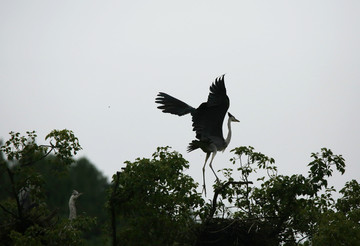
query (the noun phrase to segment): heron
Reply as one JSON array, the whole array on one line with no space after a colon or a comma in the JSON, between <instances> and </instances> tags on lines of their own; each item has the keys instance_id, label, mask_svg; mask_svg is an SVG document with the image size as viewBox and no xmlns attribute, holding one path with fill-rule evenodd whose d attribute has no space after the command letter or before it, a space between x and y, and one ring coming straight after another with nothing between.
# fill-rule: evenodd
<instances>
[{"instance_id":1,"label":"heron","mask_svg":"<svg viewBox=\"0 0 360 246\"><path fill-rule=\"evenodd\" d=\"M226 138L223 137L222 125L230 104L228 96L227 97L224 81L224 75L221 76L217 77L210 87L210 92L207 101L203 103L197 108L190 106L184 102L163 92L159 92L155 100L156 103L161 105L157 107L163 112L182 116L188 114L192 114L193 130L196 134L196 140L193 140L188 146L187 151L190 152L199 148L206 153L205 161L202 169L203 175L203 190L206 197L205 174L205 169L208 159L211 157L209 165L218 182L219 179L214 170L212 165L214 158L218 151L224 151L229 144L232 136L231 125L232 122L240 122L233 115L228 112L228 120L227 124L228 128L228 133Z\"/></svg>"},{"instance_id":2,"label":"heron","mask_svg":"<svg viewBox=\"0 0 360 246\"><path fill-rule=\"evenodd\" d=\"M69 209L70 213L69 214L69 219L72 220L76 218L77 216L75 203L78 197L82 195L84 193L80 193L76 190L73 190L72 194L69 200Z\"/></svg>"}]
</instances>

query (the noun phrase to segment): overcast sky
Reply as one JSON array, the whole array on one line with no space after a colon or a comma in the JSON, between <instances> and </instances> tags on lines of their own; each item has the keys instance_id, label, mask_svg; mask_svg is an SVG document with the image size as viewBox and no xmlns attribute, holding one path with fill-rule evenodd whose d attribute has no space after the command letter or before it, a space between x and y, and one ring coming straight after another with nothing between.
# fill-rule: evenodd
<instances>
[{"instance_id":1,"label":"overcast sky","mask_svg":"<svg viewBox=\"0 0 360 246\"><path fill-rule=\"evenodd\" d=\"M359 156L360 138L360 1L204 1L27 1L11 1L1 0L0 8L0 138L8 139L10 131L37 130L40 144L52 129L71 129L79 139L83 149L78 156L85 156L109 177L124 166L123 162L140 157L150 157L157 147L169 145L181 153L190 163L189 174L201 184L201 170L205 155L201 150L186 154L187 145L196 136L192 131L190 115L179 117L163 113L157 109L154 100L159 91L166 92L195 107L207 99L210 85L216 77L226 73L225 82L230 100L229 111L242 122L233 124L233 138L227 150L217 155L214 161L215 170L232 166L228 160L234 155L228 151L238 146L254 146L256 150L274 158L281 174L307 173L311 153L326 147L345 158L347 166L345 176L334 176L333 183L339 188L345 181L360 178ZM214 180L211 170L207 168L208 186ZM224 124L224 136L228 132Z\"/></svg>"}]
</instances>

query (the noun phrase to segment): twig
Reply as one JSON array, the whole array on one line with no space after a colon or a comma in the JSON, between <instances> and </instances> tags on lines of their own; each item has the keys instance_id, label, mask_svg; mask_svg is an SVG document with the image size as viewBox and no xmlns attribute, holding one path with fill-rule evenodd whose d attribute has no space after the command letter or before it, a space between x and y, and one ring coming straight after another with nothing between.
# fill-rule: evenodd
<instances>
[{"instance_id":1,"label":"twig","mask_svg":"<svg viewBox=\"0 0 360 246\"><path fill-rule=\"evenodd\" d=\"M241 181L227 181L227 182L223 184L223 185L216 189L215 190L213 199L212 203L212 207L209 214L208 219L214 218L213 217L213 216L216 210L217 204L217 200L219 193L223 190L228 186L231 184L234 185L252 184L254 184L250 181L245 181L247 182Z\"/></svg>"},{"instance_id":2,"label":"twig","mask_svg":"<svg viewBox=\"0 0 360 246\"><path fill-rule=\"evenodd\" d=\"M15 199L17 204L18 216L14 216L21 219L23 218L22 213L22 208L19 200L18 193L16 190L15 183L13 175L14 175L8 166L6 164L6 169L11 183L12 193Z\"/></svg>"},{"instance_id":3,"label":"twig","mask_svg":"<svg viewBox=\"0 0 360 246\"><path fill-rule=\"evenodd\" d=\"M18 216L7 209L2 205L0 203L0 208L2 209L6 212L10 214L14 217L17 218Z\"/></svg>"},{"instance_id":4,"label":"twig","mask_svg":"<svg viewBox=\"0 0 360 246\"><path fill-rule=\"evenodd\" d=\"M232 222L225 226L225 227L215 231L208 231L211 233L218 233L225 230L231 226L239 220L233 220Z\"/></svg>"},{"instance_id":5,"label":"twig","mask_svg":"<svg viewBox=\"0 0 360 246\"><path fill-rule=\"evenodd\" d=\"M50 147L50 150L37 160L26 163L21 165L22 167L27 166L33 165L34 164L47 157L55 148L52 144L51 146L45 145L41 145L41 147Z\"/></svg>"}]
</instances>

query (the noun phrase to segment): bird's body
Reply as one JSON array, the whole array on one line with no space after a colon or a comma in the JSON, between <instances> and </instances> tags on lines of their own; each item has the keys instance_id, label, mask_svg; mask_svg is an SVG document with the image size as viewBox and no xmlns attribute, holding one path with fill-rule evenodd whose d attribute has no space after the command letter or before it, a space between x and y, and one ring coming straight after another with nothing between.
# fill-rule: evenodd
<instances>
[{"instance_id":1,"label":"bird's body","mask_svg":"<svg viewBox=\"0 0 360 246\"><path fill-rule=\"evenodd\" d=\"M223 122L230 103L226 91L224 80L224 74L216 79L214 83L210 87L210 91L207 102L203 103L196 109L181 101L165 93L161 92L158 95L155 102L161 104L158 108L162 110L165 113L169 113L182 116L190 113L192 115L193 129L196 133L196 139L191 142L188 147L188 152L201 148L206 153L206 157L203 169L204 190L206 195L205 182L205 169L206 163L211 154L213 154L209 165L217 178L216 174L212 167L212 162L218 150L219 151L224 151L230 142L231 136L231 122L239 122L236 118L229 113L228 127L229 129L227 138L224 140L222 129Z\"/></svg>"},{"instance_id":2,"label":"bird's body","mask_svg":"<svg viewBox=\"0 0 360 246\"><path fill-rule=\"evenodd\" d=\"M69 219L71 220L76 218L77 216L75 203L77 199L81 194L82 196L82 193L77 192L79 191L73 190L72 194L69 200L69 211L70 211L69 215Z\"/></svg>"}]
</instances>

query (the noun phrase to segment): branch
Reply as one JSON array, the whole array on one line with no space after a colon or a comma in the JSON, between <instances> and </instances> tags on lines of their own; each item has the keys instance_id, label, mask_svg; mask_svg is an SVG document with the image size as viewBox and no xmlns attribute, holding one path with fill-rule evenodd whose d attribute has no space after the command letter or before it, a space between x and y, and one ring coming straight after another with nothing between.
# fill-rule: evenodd
<instances>
[{"instance_id":1,"label":"branch","mask_svg":"<svg viewBox=\"0 0 360 246\"><path fill-rule=\"evenodd\" d=\"M310 235L307 235L303 237L299 239L299 240L296 244L296 245L300 245L300 242L305 239L310 237L308 236Z\"/></svg>"},{"instance_id":2,"label":"branch","mask_svg":"<svg viewBox=\"0 0 360 246\"><path fill-rule=\"evenodd\" d=\"M114 184L113 189L110 200L111 219L112 235L112 241L114 246L118 245L117 244L116 229L116 214L114 205L116 193L119 183L120 174L118 171L116 174L116 178Z\"/></svg>"},{"instance_id":3,"label":"branch","mask_svg":"<svg viewBox=\"0 0 360 246\"><path fill-rule=\"evenodd\" d=\"M29 166L36 163L37 162L47 157L55 148L52 144L50 146L46 145L40 145L40 147L50 147L50 150L37 160L20 165L23 167L26 166Z\"/></svg>"},{"instance_id":4,"label":"branch","mask_svg":"<svg viewBox=\"0 0 360 246\"><path fill-rule=\"evenodd\" d=\"M19 217L18 216L7 209L2 205L0 203L0 208L2 209L6 212L10 214L15 218Z\"/></svg>"},{"instance_id":5,"label":"branch","mask_svg":"<svg viewBox=\"0 0 360 246\"><path fill-rule=\"evenodd\" d=\"M208 219L213 218L213 216L216 210L217 204L217 200L219 193L223 190L228 186L231 184L234 185L252 184L254 183L250 181L242 182L244 181L242 181L228 181L214 191L214 195L212 203L212 207L209 214Z\"/></svg>"},{"instance_id":6,"label":"branch","mask_svg":"<svg viewBox=\"0 0 360 246\"><path fill-rule=\"evenodd\" d=\"M14 174L13 173L7 165L6 164L6 169L11 183L12 193L16 201L18 213L18 214L19 215L14 217L19 217L20 219L24 218L22 216L22 208L19 200L18 193L16 190L14 178Z\"/></svg>"}]
</instances>

